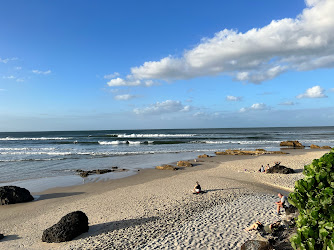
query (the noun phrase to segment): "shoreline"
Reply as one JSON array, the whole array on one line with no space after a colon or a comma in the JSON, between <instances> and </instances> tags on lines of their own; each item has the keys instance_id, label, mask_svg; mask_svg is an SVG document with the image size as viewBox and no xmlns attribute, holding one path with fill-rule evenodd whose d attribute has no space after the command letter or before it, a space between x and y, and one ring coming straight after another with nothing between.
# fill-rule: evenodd
<instances>
[{"instance_id":1,"label":"shoreline","mask_svg":"<svg viewBox=\"0 0 334 250\"><path fill-rule=\"evenodd\" d=\"M129 247L138 248L177 248L172 243L180 246L185 243L191 248L199 248L209 241L213 248L218 248L222 240L226 241L227 247L235 250L247 239L251 239L254 235L242 232L242 228L257 219L266 222L276 218L274 214L275 208L274 204L279 186L290 188L294 179L302 175L301 171L291 175L264 174L258 173L259 164L272 163L276 161L281 161L282 165L296 169L303 169L305 163L309 164L315 158L320 157L329 150L293 150L287 155L233 156L216 156L200 160L195 167L175 171L148 169L142 170L136 175L120 179L85 184L77 186L53 188L39 193L40 198L34 202L17 204L0 207L0 232L7 237L0 242L5 248L10 249L21 247L32 249L77 249L112 248L124 249ZM88 232L69 242L61 243L44 243L40 241L43 230L58 222L61 217L68 213L79 210L86 213L89 219L90 228ZM191 191L194 185L195 181L199 181L203 189L209 192L203 195L193 195ZM210 220L214 215L219 215L225 221ZM235 225L232 231L225 228L228 223ZM191 229L196 224L196 231ZM249 171L245 172L245 165ZM272 183L275 187L267 185ZM150 228L149 233L144 232Z\"/></svg>"}]
</instances>

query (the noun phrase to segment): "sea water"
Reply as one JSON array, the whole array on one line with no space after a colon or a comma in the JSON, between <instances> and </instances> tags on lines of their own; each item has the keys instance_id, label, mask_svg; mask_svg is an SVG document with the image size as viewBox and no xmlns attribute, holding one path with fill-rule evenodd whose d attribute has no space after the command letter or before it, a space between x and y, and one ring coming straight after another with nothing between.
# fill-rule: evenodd
<instances>
[{"instance_id":1,"label":"sea water","mask_svg":"<svg viewBox=\"0 0 334 250\"><path fill-rule=\"evenodd\" d=\"M268 150L280 150L279 143L286 140L297 140L306 146L313 144L321 146L327 145L334 146L334 127L292 127L290 128L235 128L213 129L179 129L157 130L114 130L92 131L30 132L0 132L0 185L16 184L34 191L40 191L47 188L57 186L76 185L83 182L126 177L133 174L144 168L153 168L157 165L169 163L180 160L192 159L204 153L214 156L214 152L229 149L237 149L250 150L260 148ZM83 179L76 174L77 169L87 170L109 168L115 166L129 170L125 172L116 172L87 178Z\"/></svg>"}]
</instances>

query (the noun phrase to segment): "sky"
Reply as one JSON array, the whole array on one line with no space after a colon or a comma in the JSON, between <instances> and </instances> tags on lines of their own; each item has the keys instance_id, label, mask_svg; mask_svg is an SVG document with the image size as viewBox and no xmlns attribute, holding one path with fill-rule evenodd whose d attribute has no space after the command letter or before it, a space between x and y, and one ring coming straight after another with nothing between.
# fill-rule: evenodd
<instances>
[{"instance_id":1,"label":"sky","mask_svg":"<svg viewBox=\"0 0 334 250\"><path fill-rule=\"evenodd\" d=\"M228 1L214 0L210 1L188 0L179 1L133 0L114 1L62 0L6 1L0 0L0 131L106 130L119 129L225 128L250 127L329 126L334 126L334 0L260 0L256 1L242 0Z\"/></svg>"}]
</instances>

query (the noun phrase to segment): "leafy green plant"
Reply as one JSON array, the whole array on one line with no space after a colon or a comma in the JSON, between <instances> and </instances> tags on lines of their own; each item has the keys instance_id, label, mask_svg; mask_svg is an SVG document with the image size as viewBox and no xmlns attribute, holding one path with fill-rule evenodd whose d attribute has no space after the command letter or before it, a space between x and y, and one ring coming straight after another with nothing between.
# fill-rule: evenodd
<instances>
[{"instance_id":1,"label":"leafy green plant","mask_svg":"<svg viewBox=\"0 0 334 250\"><path fill-rule=\"evenodd\" d=\"M290 238L293 249L313 249L334 250L334 196L334 148L328 153L324 154L320 159L316 159L310 164L305 166L303 173L305 177L295 183L295 187L294 192L289 194L289 202L299 210L299 215L296 221L297 229L297 233Z\"/></svg>"}]
</instances>

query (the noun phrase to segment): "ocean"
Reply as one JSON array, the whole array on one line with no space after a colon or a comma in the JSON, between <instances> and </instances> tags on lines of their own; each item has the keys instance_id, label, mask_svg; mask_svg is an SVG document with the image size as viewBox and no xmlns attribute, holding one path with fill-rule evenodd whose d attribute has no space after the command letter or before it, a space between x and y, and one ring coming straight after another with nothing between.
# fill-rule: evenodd
<instances>
[{"instance_id":1,"label":"ocean","mask_svg":"<svg viewBox=\"0 0 334 250\"><path fill-rule=\"evenodd\" d=\"M214 156L214 152L229 149L237 149L250 150L260 148L268 150L280 150L279 142L289 140L297 140L307 147L313 144L321 146L327 145L334 146L334 127L295 127L273 128L232 128L210 129L174 129L152 130L125 130L34 132L0 132L0 185L17 185L27 188L34 193L52 187L74 185L89 181L120 178L135 174L141 169L152 168L160 164L165 164L180 160L192 159L204 153ZM77 169L87 170L109 168L115 166L129 170L125 172L117 172L100 175L93 175L83 179L76 174Z\"/></svg>"}]
</instances>

